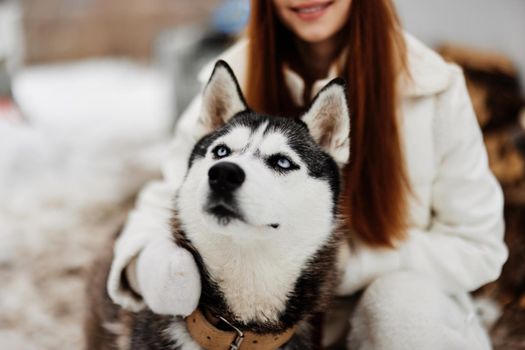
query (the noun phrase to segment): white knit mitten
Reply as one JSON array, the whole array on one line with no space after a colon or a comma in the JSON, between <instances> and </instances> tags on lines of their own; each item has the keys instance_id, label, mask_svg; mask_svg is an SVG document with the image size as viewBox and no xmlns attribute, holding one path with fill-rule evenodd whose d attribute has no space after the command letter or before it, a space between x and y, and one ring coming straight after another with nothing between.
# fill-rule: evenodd
<instances>
[{"instance_id":1,"label":"white knit mitten","mask_svg":"<svg viewBox=\"0 0 525 350\"><path fill-rule=\"evenodd\" d=\"M178 246L170 239L166 237L157 239L149 243L140 253L136 262L136 275L139 292L142 296L146 304L154 313L170 315L187 316L195 310L198 304L201 292L201 281L199 271L194 259L190 252Z\"/></svg>"}]
</instances>

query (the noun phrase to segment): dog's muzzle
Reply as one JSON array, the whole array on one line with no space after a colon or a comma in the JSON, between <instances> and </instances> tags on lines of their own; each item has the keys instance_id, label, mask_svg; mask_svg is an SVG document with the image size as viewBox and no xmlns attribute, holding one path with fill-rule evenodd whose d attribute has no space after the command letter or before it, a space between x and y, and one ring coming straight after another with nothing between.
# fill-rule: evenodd
<instances>
[{"instance_id":1,"label":"dog's muzzle","mask_svg":"<svg viewBox=\"0 0 525 350\"><path fill-rule=\"evenodd\" d=\"M208 181L211 190L205 210L210 214L218 218L221 224L228 224L231 219L238 219L242 220L242 216L237 206L235 198L235 191L240 188L245 180L245 174L241 167L231 162L220 162L210 168L208 174Z\"/></svg>"}]
</instances>

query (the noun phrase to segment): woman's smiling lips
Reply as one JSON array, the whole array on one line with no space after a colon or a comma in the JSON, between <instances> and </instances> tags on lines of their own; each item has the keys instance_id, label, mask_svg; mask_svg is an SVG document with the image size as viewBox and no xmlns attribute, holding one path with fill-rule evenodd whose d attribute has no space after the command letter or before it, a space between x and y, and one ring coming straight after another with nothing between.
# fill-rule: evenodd
<instances>
[{"instance_id":1,"label":"woman's smiling lips","mask_svg":"<svg viewBox=\"0 0 525 350\"><path fill-rule=\"evenodd\" d=\"M314 20L322 16L326 11L328 7L332 5L334 1L314 1L302 3L298 5L289 8L301 19L309 21L310 20Z\"/></svg>"}]
</instances>

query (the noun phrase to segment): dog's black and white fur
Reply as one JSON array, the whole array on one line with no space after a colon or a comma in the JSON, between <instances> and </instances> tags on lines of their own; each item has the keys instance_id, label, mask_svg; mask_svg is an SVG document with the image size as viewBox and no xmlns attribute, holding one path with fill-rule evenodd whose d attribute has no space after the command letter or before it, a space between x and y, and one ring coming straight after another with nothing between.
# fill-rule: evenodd
<instances>
[{"instance_id":1,"label":"dog's black and white fur","mask_svg":"<svg viewBox=\"0 0 525 350\"><path fill-rule=\"evenodd\" d=\"M337 206L340 190L340 170L349 158L349 119L344 87L340 80L334 80L320 92L302 118L297 119L269 116L251 111L246 104L233 73L225 62L219 61L203 93L203 107L196 132L202 136L190 155L188 172L176 198L176 213L173 220L173 234L176 242L192 252L200 269L202 280L202 294L199 307L211 314L223 316L240 329L260 333L279 333L298 324L298 330L284 348L306 350L314 347L311 317L326 307L332 295L337 278L336 263L341 237L338 229ZM119 339L121 349L167 349L196 350L201 348L190 337L183 319L156 315L149 311L123 316L124 311L111 311L107 310L93 320L100 323L110 322L126 329L127 340ZM117 338L106 335L109 342L117 343Z\"/></svg>"}]
</instances>

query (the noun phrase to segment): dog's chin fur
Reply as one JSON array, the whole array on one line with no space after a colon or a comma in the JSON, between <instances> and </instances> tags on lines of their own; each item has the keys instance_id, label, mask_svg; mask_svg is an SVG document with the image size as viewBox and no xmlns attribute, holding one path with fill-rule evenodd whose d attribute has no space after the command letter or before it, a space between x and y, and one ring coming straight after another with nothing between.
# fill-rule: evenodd
<instances>
[{"instance_id":1,"label":"dog's chin fur","mask_svg":"<svg viewBox=\"0 0 525 350\"><path fill-rule=\"evenodd\" d=\"M191 244L201 263L201 273L206 276L203 289L208 288L220 297L222 303L220 312L227 315L233 320L244 324L257 323L272 324L276 327L280 327L280 317L286 313L287 303L301 274L307 269L309 261L325 246L331 244L331 235L327 234L323 240L306 244L292 246L275 239L279 235L287 236L286 230L277 230L267 227L255 227L239 221L233 221L225 226L214 224L214 217L209 221L213 224L198 232L183 229L186 227L181 217L183 237ZM217 308L216 302L209 305L201 305L206 308Z\"/></svg>"},{"instance_id":2,"label":"dog's chin fur","mask_svg":"<svg viewBox=\"0 0 525 350\"><path fill-rule=\"evenodd\" d=\"M276 244L276 235L286 236L288 232L269 228L259 229L243 223L226 225L231 232L227 234L213 233L200 233L185 231L186 226L179 214L180 222L175 221L179 228L175 236L177 243L193 252L203 277L200 308L224 317L241 329L262 333L279 333L293 326L308 327L309 317L326 308L337 281L336 261L341 235L339 231L333 227L327 230L325 238L318 242L293 246L286 244ZM304 232L306 236L312 232Z\"/></svg>"},{"instance_id":3,"label":"dog's chin fur","mask_svg":"<svg viewBox=\"0 0 525 350\"><path fill-rule=\"evenodd\" d=\"M248 246L252 245L256 245L261 241L267 241L272 239L272 234L279 228L273 228L268 225L253 225L239 218L218 218L213 215L203 213L203 229L212 234L220 235L228 238L232 240L232 245Z\"/></svg>"}]
</instances>

